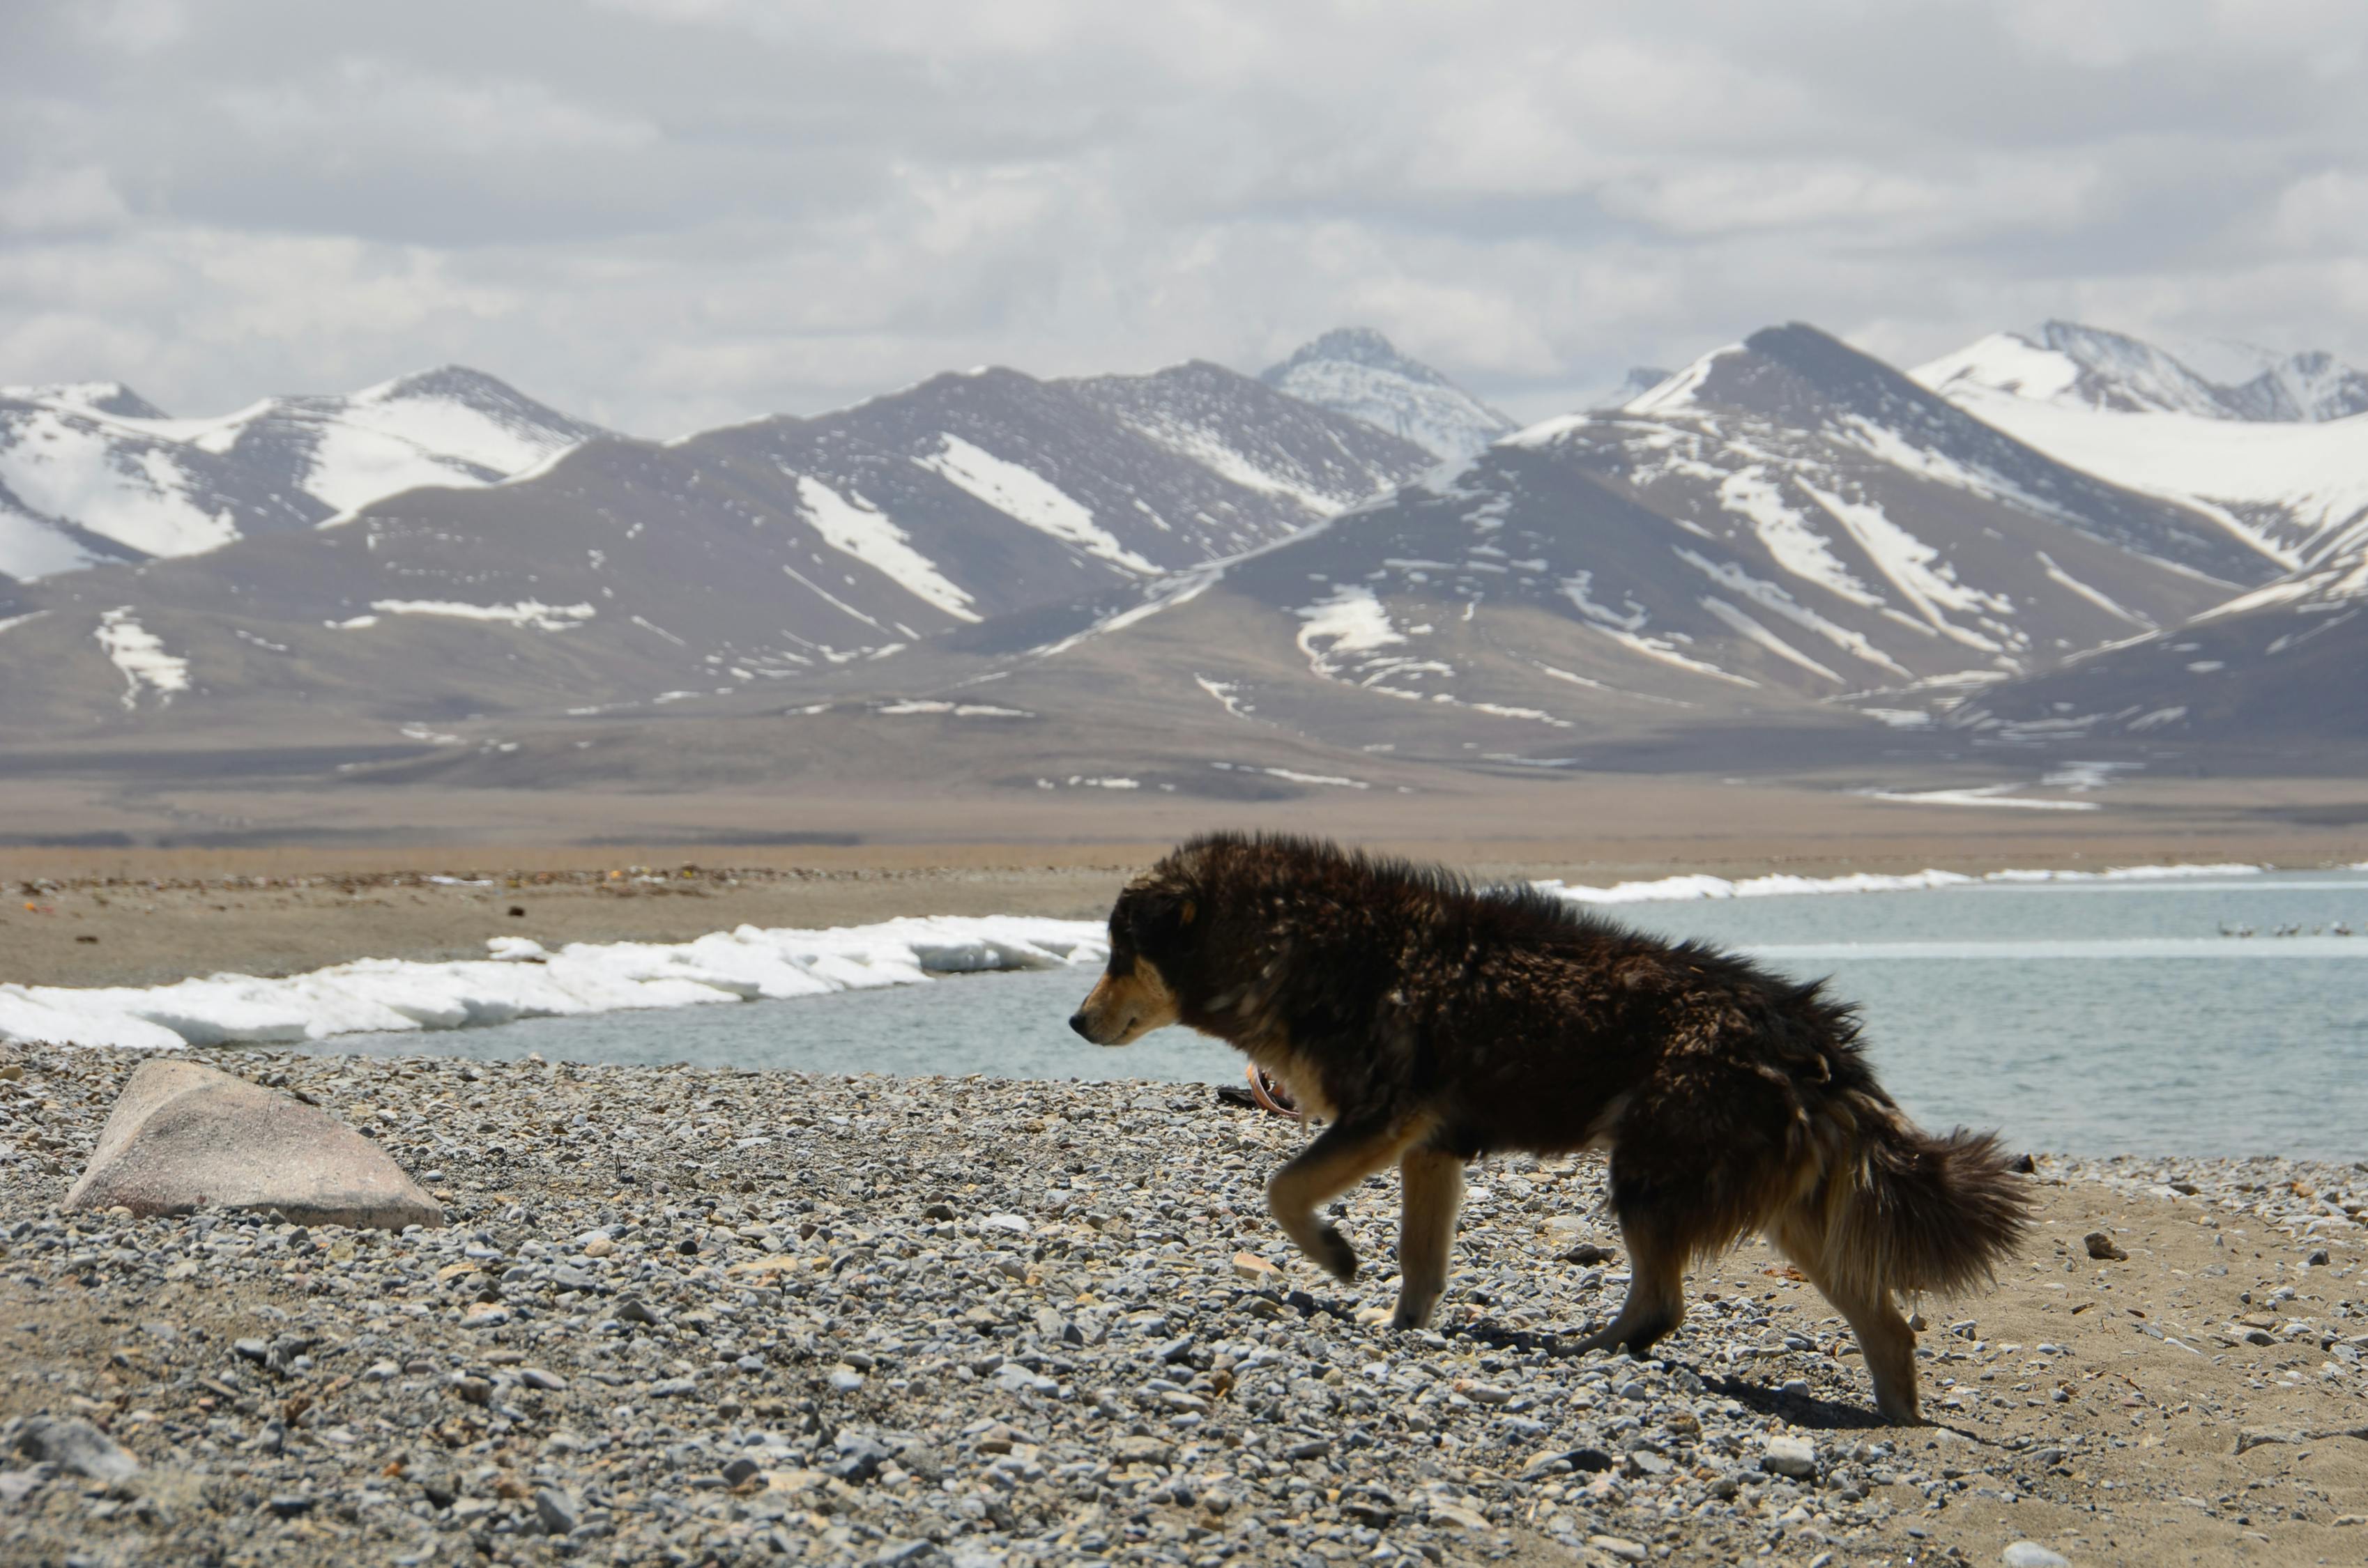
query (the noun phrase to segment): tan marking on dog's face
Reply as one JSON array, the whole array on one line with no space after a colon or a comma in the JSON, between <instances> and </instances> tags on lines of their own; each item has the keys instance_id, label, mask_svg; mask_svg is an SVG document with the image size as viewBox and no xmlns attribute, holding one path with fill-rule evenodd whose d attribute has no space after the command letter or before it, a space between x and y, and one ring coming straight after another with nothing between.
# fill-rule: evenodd
<instances>
[{"instance_id":1,"label":"tan marking on dog's face","mask_svg":"<svg viewBox=\"0 0 2368 1568\"><path fill-rule=\"evenodd\" d=\"M1156 966L1139 956L1133 959L1130 971L1122 975L1105 973L1095 985L1071 1021L1079 1033L1095 1044L1109 1047L1127 1046L1152 1030L1178 1021L1178 1001Z\"/></svg>"}]
</instances>

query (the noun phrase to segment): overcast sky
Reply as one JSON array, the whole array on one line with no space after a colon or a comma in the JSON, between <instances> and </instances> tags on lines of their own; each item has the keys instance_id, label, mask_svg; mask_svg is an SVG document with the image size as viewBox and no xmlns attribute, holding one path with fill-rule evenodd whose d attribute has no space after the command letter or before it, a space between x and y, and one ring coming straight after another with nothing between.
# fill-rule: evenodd
<instances>
[{"instance_id":1,"label":"overcast sky","mask_svg":"<svg viewBox=\"0 0 2368 1568\"><path fill-rule=\"evenodd\" d=\"M439 361L472 363L575 413L650 436L775 411L816 412L948 369L995 361L1041 374L1146 369L1196 355L1253 371L1329 325L1368 324L1524 418L1561 410L1637 363L1675 364L1772 321L1804 318L1905 365L1994 329L2060 315L2163 336L2221 334L2368 358L2368 6L2356 0L1667 0L1643 6L1073 0L763 4L757 0L341 4L306 0L9 0L0 65L0 382L120 379L177 414L221 413L267 392L344 390Z\"/></svg>"}]
</instances>

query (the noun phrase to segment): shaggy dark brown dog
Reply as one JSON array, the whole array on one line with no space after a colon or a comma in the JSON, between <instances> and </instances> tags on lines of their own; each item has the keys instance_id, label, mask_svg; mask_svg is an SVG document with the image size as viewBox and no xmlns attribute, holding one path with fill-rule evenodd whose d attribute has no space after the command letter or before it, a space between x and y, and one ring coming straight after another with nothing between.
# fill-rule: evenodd
<instances>
[{"instance_id":1,"label":"shaggy dark brown dog","mask_svg":"<svg viewBox=\"0 0 2368 1568\"><path fill-rule=\"evenodd\" d=\"M1189 841L1121 892L1110 918L1110 960L1071 1025L1092 1042L1116 1047L1178 1021L1242 1049L1328 1125L1269 1183L1270 1211L1301 1249L1344 1281L1357 1272L1354 1250L1317 1212L1322 1204L1393 1163L1403 1175L1398 1328L1427 1324L1444 1290L1465 1161L1497 1150L1557 1155L1598 1145L1609 1149L1610 1197L1629 1252L1633 1282L1618 1317L1578 1347L1643 1350L1681 1323L1686 1267L1758 1229L1791 1257L1850 1324L1865 1354L1880 1411L1898 1423L1919 1420L1911 1334L1893 1293L1951 1290L1986 1278L2021 1237L2031 1205L1990 1134L1929 1135L1913 1125L1873 1078L1849 1007L1724 952L1636 934L1530 888L1476 889L1454 875L1292 838L1218 835Z\"/></svg>"}]
</instances>

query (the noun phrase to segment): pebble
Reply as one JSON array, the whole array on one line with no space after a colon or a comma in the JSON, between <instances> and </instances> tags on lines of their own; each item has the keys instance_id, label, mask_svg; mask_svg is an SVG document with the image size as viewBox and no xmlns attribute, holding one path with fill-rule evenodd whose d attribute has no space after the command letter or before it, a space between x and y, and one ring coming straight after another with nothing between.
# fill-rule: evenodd
<instances>
[{"instance_id":1,"label":"pebble","mask_svg":"<svg viewBox=\"0 0 2368 1568\"><path fill-rule=\"evenodd\" d=\"M2038 1543L2028 1540L2016 1540L2003 1550L2001 1560L2007 1568L2070 1568L2069 1561L2064 1556Z\"/></svg>"},{"instance_id":2,"label":"pebble","mask_svg":"<svg viewBox=\"0 0 2368 1568\"><path fill-rule=\"evenodd\" d=\"M1813 1478L1816 1472L1816 1456L1814 1445L1806 1438L1787 1435L1775 1435L1765 1439L1760 1460L1761 1469L1770 1472L1798 1479Z\"/></svg>"},{"instance_id":3,"label":"pebble","mask_svg":"<svg viewBox=\"0 0 2368 1568\"><path fill-rule=\"evenodd\" d=\"M553 1487L541 1487L534 1494L536 1514L547 1533L557 1536L569 1535L579 1527L582 1512L580 1505L570 1494Z\"/></svg>"}]
</instances>

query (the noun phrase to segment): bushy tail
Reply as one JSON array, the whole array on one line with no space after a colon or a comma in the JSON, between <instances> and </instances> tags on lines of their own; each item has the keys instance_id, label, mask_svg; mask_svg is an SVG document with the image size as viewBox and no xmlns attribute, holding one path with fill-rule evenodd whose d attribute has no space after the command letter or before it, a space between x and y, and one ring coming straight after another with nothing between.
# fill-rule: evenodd
<instances>
[{"instance_id":1,"label":"bushy tail","mask_svg":"<svg viewBox=\"0 0 2368 1568\"><path fill-rule=\"evenodd\" d=\"M1840 1269L1867 1284L1906 1292L1947 1292L1994 1280L1997 1267L2018 1247L2032 1218L2033 1203L2028 1189L2011 1171L1996 1135L1958 1129L1941 1137L1923 1131L1886 1105L1879 1113L1857 1118L1860 1138L1847 1178L1829 1191L1827 1256Z\"/></svg>"}]
</instances>

